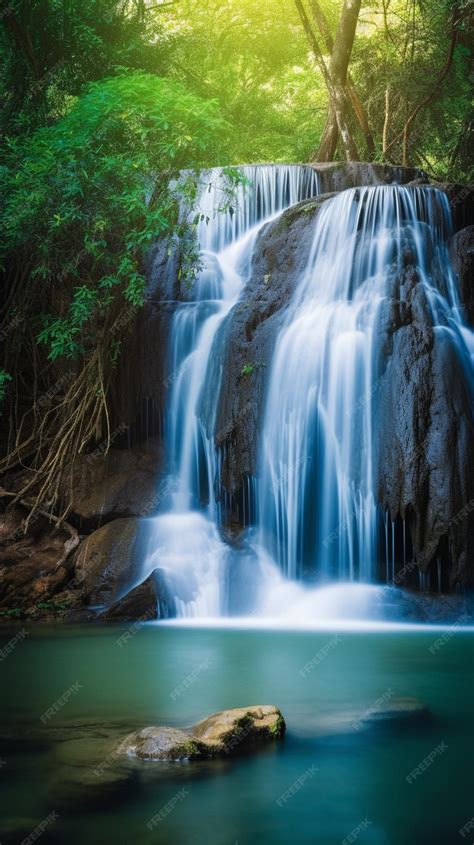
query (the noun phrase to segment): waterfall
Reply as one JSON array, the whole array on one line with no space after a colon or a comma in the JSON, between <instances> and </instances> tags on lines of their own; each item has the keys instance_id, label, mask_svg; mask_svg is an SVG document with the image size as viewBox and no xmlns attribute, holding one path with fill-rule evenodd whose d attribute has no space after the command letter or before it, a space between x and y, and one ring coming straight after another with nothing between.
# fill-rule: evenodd
<instances>
[{"instance_id":1,"label":"waterfall","mask_svg":"<svg viewBox=\"0 0 474 845\"><path fill-rule=\"evenodd\" d=\"M158 514L149 521L149 545L144 574L157 570L169 615L203 617L250 613L296 619L321 613L321 601L336 609L373 604L375 566L381 535L386 546L387 581L395 575L395 524L378 509L374 487L374 466L377 435L377 396L381 355L377 327L382 308L404 296L399 283L406 261L417 268L417 284L422 285L434 331L449 337L467 371L472 374L473 336L463 323L456 281L449 259L450 211L446 196L433 188L390 186L351 189L323 202L314 223L312 243L304 270L294 279L293 292L277 336L268 376L258 478L251 481L258 526L247 528L238 550L222 540L215 491L220 489L219 467L208 418L205 430L200 418L200 403L209 383L210 368L219 372L219 347L215 342L219 328L240 298L250 275L253 252L260 227L291 205L318 193L318 177L310 167L274 165L242 167L247 185L240 185L230 208L224 179L218 171L208 173L196 206L199 215L198 240L203 265L194 286L179 304L171 320L166 435L167 469L161 483ZM317 598L314 582L349 582L359 582L347 596L331 589ZM210 419L216 419L220 385L213 381ZM403 522L403 553L406 558L405 526Z\"/></svg>"},{"instance_id":2,"label":"waterfall","mask_svg":"<svg viewBox=\"0 0 474 845\"><path fill-rule=\"evenodd\" d=\"M149 551L145 566L148 571L157 567L164 576L178 615L207 613L212 615L221 612L221 585L227 550L215 528L216 506L213 491L216 485L217 463L213 442L207 436L199 416L200 397L204 389L214 340L219 327L239 297L249 273L253 249L260 227L288 207L318 193L318 176L311 167L295 165L254 165L240 168L244 179L230 200L226 176L217 170L202 175L203 186L193 211L200 216L197 235L202 267L193 286L174 313L170 331L166 449L169 463L159 496L161 503L158 516L150 520ZM214 399L217 406L218 389Z\"/></svg>"},{"instance_id":3,"label":"waterfall","mask_svg":"<svg viewBox=\"0 0 474 845\"><path fill-rule=\"evenodd\" d=\"M306 268L297 286L277 341L270 377L263 430L259 496L260 540L288 578L296 579L306 572L320 580L373 580L376 555L378 512L374 490L374 424L377 406L377 363L380 351L376 329L381 305L400 296L399 280L407 253L417 268L418 282L424 287L435 331L448 333L468 368L473 337L463 324L455 280L447 249L451 213L446 196L433 189L384 186L347 190L325 203L319 212ZM391 549L393 574L395 542L392 523ZM389 557L389 543L387 534L387 568Z\"/></svg>"}]
</instances>

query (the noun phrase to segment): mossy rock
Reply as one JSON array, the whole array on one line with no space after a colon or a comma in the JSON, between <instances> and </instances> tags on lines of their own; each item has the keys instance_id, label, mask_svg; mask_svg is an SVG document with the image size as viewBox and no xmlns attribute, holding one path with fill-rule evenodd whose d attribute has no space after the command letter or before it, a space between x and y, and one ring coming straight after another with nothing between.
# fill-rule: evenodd
<instances>
[{"instance_id":1,"label":"mossy rock","mask_svg":"<svg viewBox=\"0 0 474 845\"><path fill-rule=\"evenodd\" d=\"M260 705L217 712L188 729L182 730L170 727L148 727L127 736L118 747L118 753L145 760L184 761L228 756L251 750L262 743L281 738L285 730L285 721L279 709L270 705Z\"/></svg>"}]
</instances>

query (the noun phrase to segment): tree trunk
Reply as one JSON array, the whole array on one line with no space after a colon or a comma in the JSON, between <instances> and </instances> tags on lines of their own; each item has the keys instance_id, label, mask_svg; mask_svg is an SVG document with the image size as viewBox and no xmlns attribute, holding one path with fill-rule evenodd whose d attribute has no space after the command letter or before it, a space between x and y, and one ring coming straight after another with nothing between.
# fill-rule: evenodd
<instances>
[{"instance_id":1,"label":"tree trunk","mask_svg":"<svg viewBox=\"0 0 474 845\"><path fill-rule=\"evenodd\" d=\"M331 58L330 69L331 78L339 84L344 86L346 84L348 68L354 41L357 23L361 5L361 0L345 0L334 42L334 47Z\"/></svg>"},{"instance_id":2,"label":"tree trunk","mask_svg":"<svg viewBox=\"0 0 474 845\"><path fill-rule=\"evenodd\" d=\"M347 56L347 62L343 85L339 81L339 77L333 77L327 68L321 50L306 13L301 0L295 0L295 4L313 53L327 86L331 103L331 107L334 111L344 150L347 161L360 160L357 147L353 139L347 122L348 104L344 88L347 72L347 67L350 56L357 20L357 15L353 26L353 17L354 7L360 8L361 0L346 0L345 7L348 6L351 14L344 16L344 8L338 29L333 54L336 60L336 66L340 74ZM352 40L348 52L348 39L353 28ZM344 17L344 24L341 29L341 22ZM338 38L341 43L337 44Z\"/></svg>"},{"instance_id":3,"label":"tree trunk","mask_svg":"<svg viewBox=\"0 0 474 845\"><path fill-rule=\"evenodd\" d=\"M358 95L353 80L347 71L347 91L354 113L364 137L369 158L373 158L375 151L375 146L366 111ZM337 123L332 108L327 119L315 160L324 161L331 161L336 151L338 135ZM316 24L323 39L327 51L331 57L334 49L334 40L326 17L317 0L311 0L311 10Z\"/></svg>"},{"instance_id":4,"label":"tree trunk","mask_svg":"<svg viewBox=\"0 0 474 845\"><path fill-rule=\"evenodd\" d=\"M337 147L339 131L335 112L333 107L331 106L321 138L319 146L311 160L322 162L329 162L333 160Z\"/></svg>"}]
</instances>

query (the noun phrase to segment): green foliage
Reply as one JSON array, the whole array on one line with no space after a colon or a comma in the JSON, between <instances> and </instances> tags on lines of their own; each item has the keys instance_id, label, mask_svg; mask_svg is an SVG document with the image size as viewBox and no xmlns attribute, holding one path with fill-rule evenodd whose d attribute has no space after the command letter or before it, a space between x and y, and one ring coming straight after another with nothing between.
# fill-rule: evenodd
<instances>
[{"instance_id":1,"label":"green foliage","mask_svg":"<svg viewBox=\"0 0 474 845\"><path fill-rule=\"evenodd\" d=\"M240 373L241 377L246 377L251 376L254 372L256 368L256 365L251 363L246 363L242 368Z\"/></svg>"},{"instance_id":2,"label":"green foliage","mask_svg":"<svg viewBox=\"0 0 474 845\"><path fill-rule=\"evenodd\" d=\"M0 401L2 401L5 397L8 386L8 384L12 379L11 375L2 368L0 368Z\"/></svg>"},{"instance_id":3,"label":"green foliage","mask_svg":"<svg viewBox=\"0 0 474 845\"><path fill-rule=\"evenodd\" d=\"M29 267L30 288L43 290L46 302L58 301L57 313L46 311L37 317L39 342L47 345L50 358L84 354L95 344L95 335L116 299L136 310L143 301L145 283L141 262L153 239L185 232L178 213L181 188L174 181L183 167L192 170L213 161L224 126L213 101L205 101L187 92L178 82L136 72L93 84L85 95L78 99L69 113L52 127L41 129L25 137L10 139L6 152L6 165L2 170L2 192L6 199L2 212L3 258L14 253ZM182 193L189 195L189 176Z\"/></svg>"},{"instance_id":4,"label":"green foliage","mask_svg":"<svg viewBox=\"0 0 474 845\"><path fill-rule=\"evenodd\" d=\"M268 161L305 161L316 143L325 121L327 102L326 89L308 58L308 48L294 4L285 0L257 3L246 0L210 0L204 4L198 0L180 0L179 4L168 9L160 20L164 34L169 34L171 41L168 59L168 74L185 81L187 87L202 96L215 98L230 127L229 148L233 163Z\"/></svg>"}]
</instances>

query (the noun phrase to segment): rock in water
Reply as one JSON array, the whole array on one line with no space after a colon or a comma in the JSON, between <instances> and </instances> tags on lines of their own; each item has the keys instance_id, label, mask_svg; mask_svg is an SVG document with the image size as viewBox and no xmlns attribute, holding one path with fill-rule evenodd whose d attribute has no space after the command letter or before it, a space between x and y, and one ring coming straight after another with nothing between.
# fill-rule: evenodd
<instances>
[{"instance_id":1,"label":"rock in water","mask_svg":"<svg viewBox=\"0 0 474 845\"><path fill-rule=\"evenodd\" d=\"M118 753L146 760L183 761L230 755L252 749L261 743L282 737L285 730L285 721L279 709L269 704L221 711L210 716L185 731L170 727L148 727L127 736L119 746Z\"/></svg>"},{"instance_id":2,"label":"rock in water","mask_svg":"<svg viewBox=\"0 0 474 845\"><path fill-rule=\"evenodd\" d=\"M232 709L219 712L196 724L191 730L192 735L201 741L205 742L215 753L227 754L241 750L251 748L259 742L281 737L285 730L285 722L281 713L276 707L269 705Z\"/></svg>"},{"instance_id":3,"label":"rock in water","mask_svg":"<svg viewBox=\"0 0 474 845\"><path fill-rule=\"evenodd\" d=\"M187 732L171 727L155 727L151 726L131 734L120 744L118 752L146 760L181 761L198 759L204 757L209 756L204 745L193 739Z\"/></svg>"},{"instance_id":4,"label":"rock in water","mask_svg":"<svg viewBox=\"0 0 474 845\"><path fill-rule=\"evenodd\" d=\"M152 574L141 583L112 605L102 614L98 617L100 621L114 622L117 621L148 621L157 618L157 599L154 580Z\"/></svg>"},{"instance_id":5,"label":"rock in water","mask_svg":"<svg viewBox=\"0 0 474 845\"><path fill-rule=\"evenodd\" d=\"M428 721L431 715L429 709L421 702L417 699L412 697L399 697L386 701L379 707L370 708L367 712L362 715L360 722L364 727L385 726L395 726Z\"/></svg>"},{"instance_id":6,"label":"rock in water","mask_svg":"<svg viewBox=\"0 0 474 845\"><path fill-rule=\"evenodd\" d=\"M73 559L75 570L75 582L81 590L88 605L95 606L101 605L108 606L118 601L130 590L141 562L140 529L139 520L132 518L114 520L95 531L81 543Z\"/></svg>"}]
</instances>

